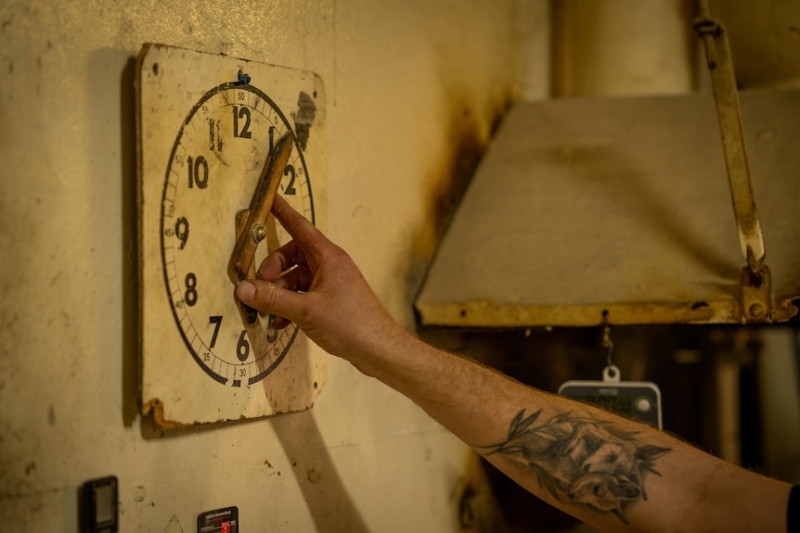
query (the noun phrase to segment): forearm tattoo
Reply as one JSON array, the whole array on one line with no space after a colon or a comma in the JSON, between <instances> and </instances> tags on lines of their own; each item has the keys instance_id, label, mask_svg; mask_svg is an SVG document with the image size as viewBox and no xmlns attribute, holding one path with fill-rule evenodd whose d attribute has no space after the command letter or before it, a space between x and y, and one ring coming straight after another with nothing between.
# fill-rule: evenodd
<instances>
[{"instance_id":1,"label":"forearm tattoo","mask_svg":"<svg viewBox=\"0 0 800 533\"><path fill-rule=\"evenodd\" d=\"M560 502L564 498L602 513L612 513L626 524L625 509L635 501L648 499L642 479L647 472L662 476L654 467L655 460L670 452L670 448L639 444L636 440L637 432L621 430L612 423L566 412L556 415L547 421L536 424L542 412L541 408L527 417L523 408L510 423L508 435L504 442L484 447L483 455L501 454L509 456L531 470L540 485Z\"/></svg>"}]
</instances>

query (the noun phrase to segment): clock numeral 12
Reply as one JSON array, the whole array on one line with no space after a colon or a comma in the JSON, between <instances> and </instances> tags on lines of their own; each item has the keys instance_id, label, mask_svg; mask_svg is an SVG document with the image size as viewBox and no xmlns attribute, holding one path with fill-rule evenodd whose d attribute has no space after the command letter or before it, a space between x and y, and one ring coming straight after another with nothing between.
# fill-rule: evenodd
<instances>
[{"instance_id":1,"label":"clock numeral 12","mask_svg":"<svg viewBox=\"0 0 800 533\"><path fill-rule=\"evenodd\" d=\"M233 129L234 137L243 138L251 138L251 133L249 130L251 120L251 116L249 108L245 107L232 106L233 112ZM245 121L241 130L239 130L239 118L243 118Z\"/></svg>"}]
</instances>

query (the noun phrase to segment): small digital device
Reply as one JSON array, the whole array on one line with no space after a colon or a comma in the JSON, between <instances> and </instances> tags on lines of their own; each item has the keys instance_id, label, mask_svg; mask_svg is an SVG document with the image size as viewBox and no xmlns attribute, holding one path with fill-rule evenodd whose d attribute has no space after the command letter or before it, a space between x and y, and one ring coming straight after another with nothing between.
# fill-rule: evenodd
<instances>
[{"instance_id":1,"label":"small digital device","mask_svg":"<svg viewBox=\"0 0 800 533\"><path fill-rule=\"evenodd\" d=\"M118 485L116 476L111 476L84 482L80 494L80 520L82 533L116 533L118 529Z\"/></svg>"},{"instance_id":2,"label":"small digital device","mask_svg":"<svg viewBox=\"0 0 800 533\"><path fill-rule=\"evenodd\" d=\"M239 533L238 512L238 507L232 506L202 513L198 515L197 528L197 533Z\"/></svg>"},{"instance_id":3,"label":"small digital device","mask_svg":"<svg viewBox=\"0 0 800 533\"><path fill-rule=\"evenodd\" d=\"M661 394L657 384L650 382L620 381L620 371L615 365L609 365L603 371L603 381L591 381L571 380L562 384L558 391L561 395L591 404L623 416L639 420L662 430Z\"/></svg>"}]
</instances>

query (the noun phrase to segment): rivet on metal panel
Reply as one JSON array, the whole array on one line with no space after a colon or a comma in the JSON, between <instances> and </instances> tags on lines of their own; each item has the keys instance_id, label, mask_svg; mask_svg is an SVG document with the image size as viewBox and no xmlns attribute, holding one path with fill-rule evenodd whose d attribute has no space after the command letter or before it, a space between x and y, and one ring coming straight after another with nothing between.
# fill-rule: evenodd
<instances>
[{"instance_id":1,"label":"rivet on metal panel","mask_svg":"<svg viewBox=\"0 0 800 533\"><path fill-rule=\"evenodd\" d=\"M610 335L610 327L608 322L608 318L609 312L605 309L602 314L603 320L603 327L604 325L602 344L604 348L607 348L607 367L613 367L612 358L613 350L614 346L611 340Z\"/></svg>"}]
</instances>

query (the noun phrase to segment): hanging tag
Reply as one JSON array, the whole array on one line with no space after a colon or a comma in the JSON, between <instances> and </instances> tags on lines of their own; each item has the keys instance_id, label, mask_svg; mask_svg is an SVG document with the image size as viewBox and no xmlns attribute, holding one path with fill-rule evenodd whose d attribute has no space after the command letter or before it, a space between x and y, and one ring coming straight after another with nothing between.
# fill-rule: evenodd
<instances>
[{"instance_id":1,"label":"hanging tag","mask_svg":"<svg viewBox=\"0 0 800 533\"><path fill-rule=\"evenodd\" d=\"M654 382L632 382L622 381L619 368L614 365L604 367L602 381L591 381L571 380L562 384L558 391L561 395L591 404L623 416L639 420L662 430L661 401L660 389Z\"/></svg>"}]
</instances>

